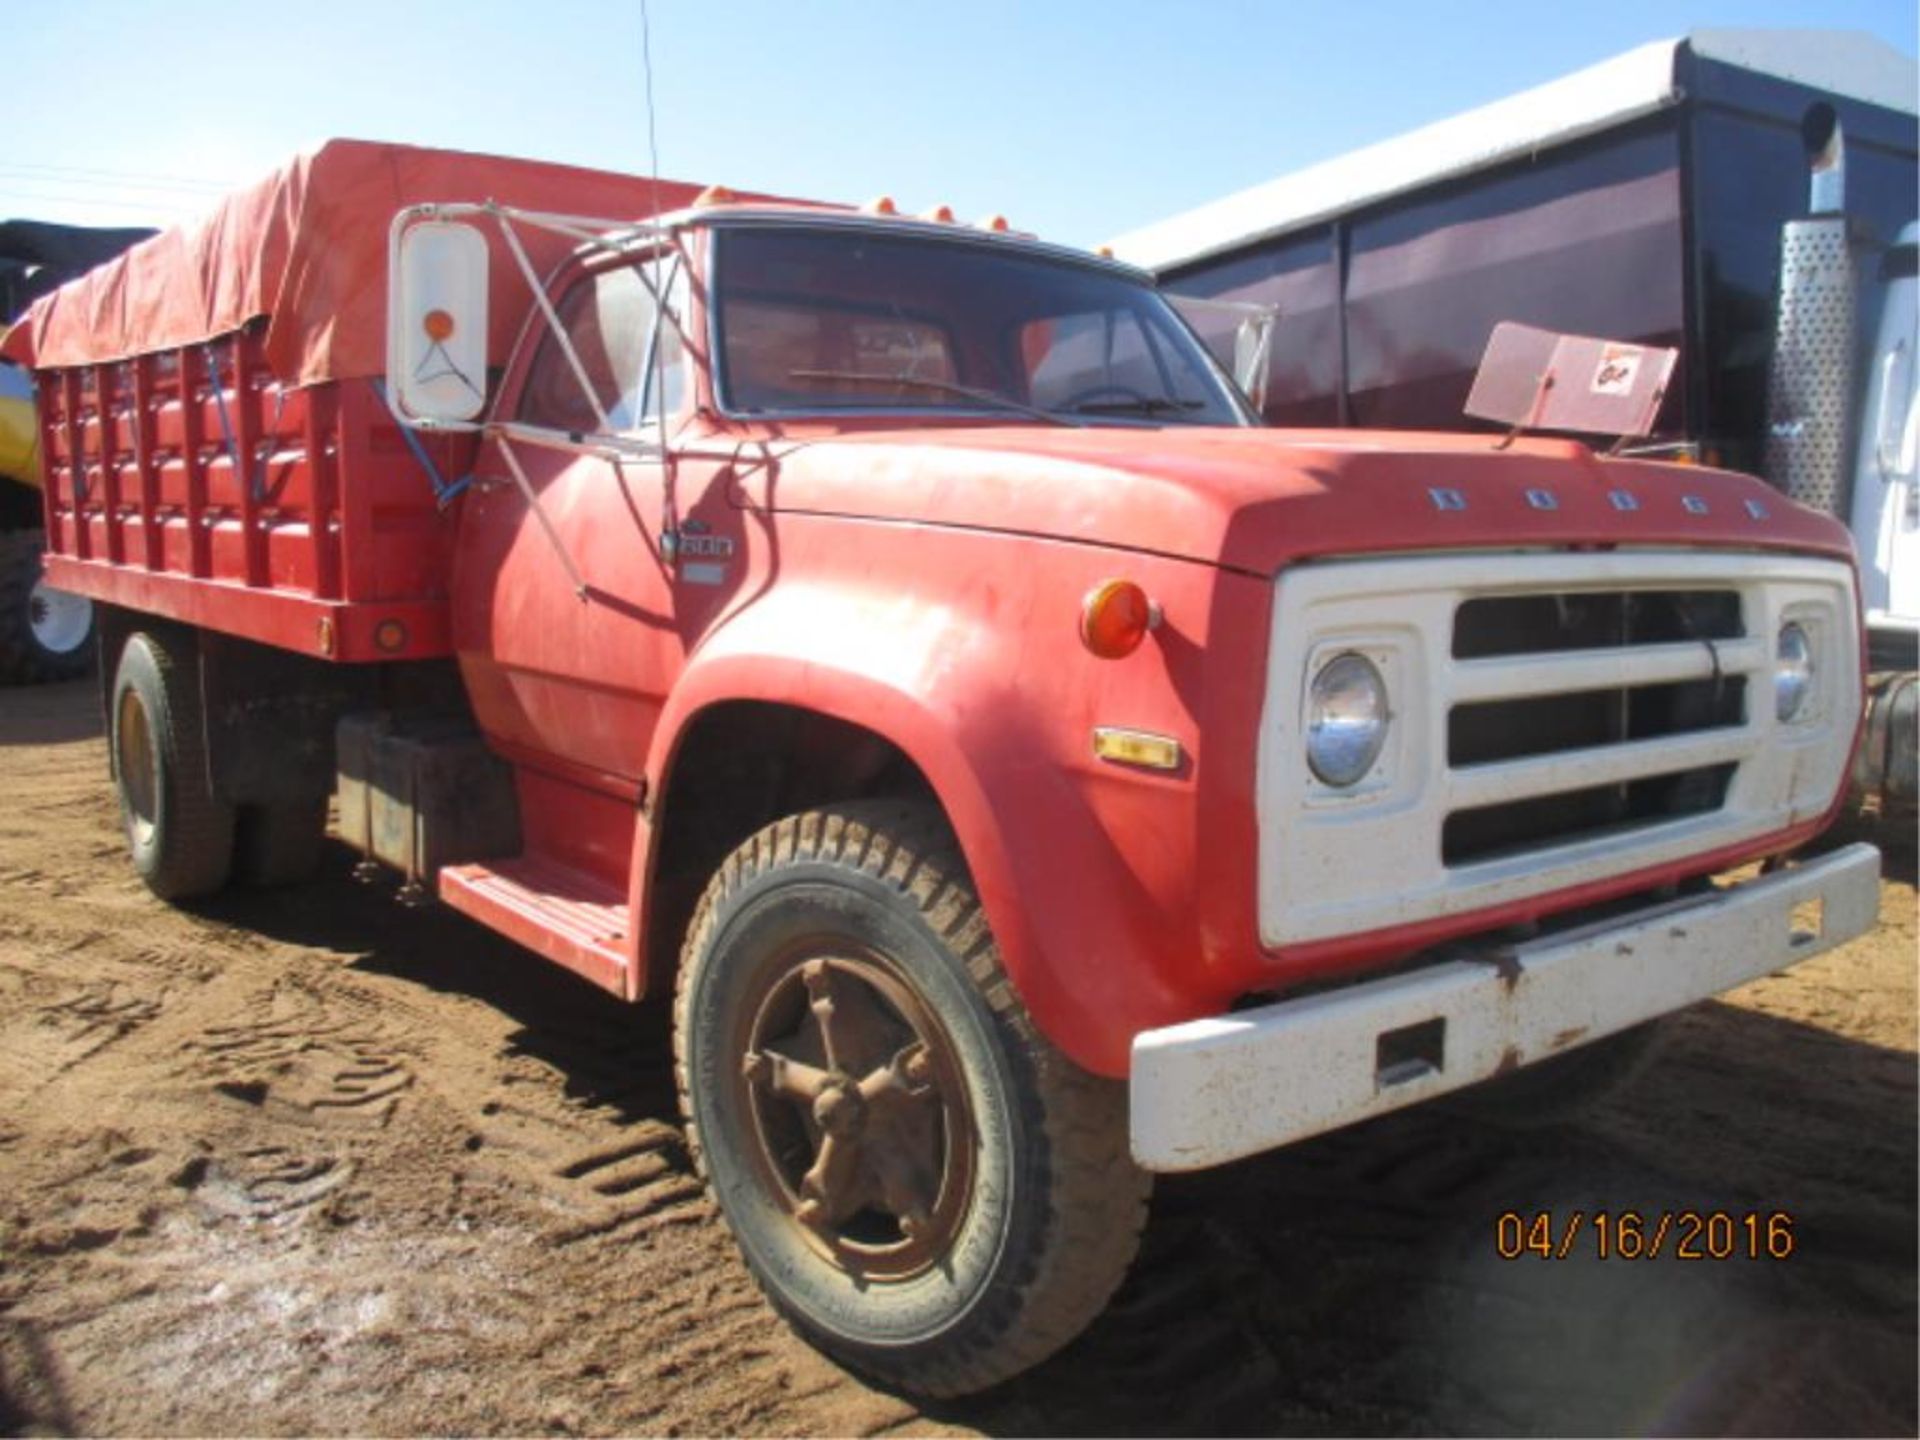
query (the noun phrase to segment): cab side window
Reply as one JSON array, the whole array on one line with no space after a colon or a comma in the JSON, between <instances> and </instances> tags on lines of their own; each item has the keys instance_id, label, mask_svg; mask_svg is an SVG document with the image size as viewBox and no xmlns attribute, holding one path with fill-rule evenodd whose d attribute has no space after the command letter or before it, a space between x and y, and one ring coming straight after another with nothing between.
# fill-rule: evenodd
<instances>
[{"instance_id":1,"label":"cab side window","mask_svg":"<svg viewBox=\"0 0 1920 1440\"><path fill-rule=\"evenodd\" d=\"M637 264L622 264L582 276L566 291L556 308L561 323L613 431L631 431L657 412L661 398L643 392L659 311ZM515 411L518 422L573 433L600 431L600 422L562 346L550 327L540 340ZM684 368L678 329L669 321L661 324L658 341L668 414L678 406L684 392ZM648 261L648 280L682 289L676 264Z\"/></svg>"}]
</instances>

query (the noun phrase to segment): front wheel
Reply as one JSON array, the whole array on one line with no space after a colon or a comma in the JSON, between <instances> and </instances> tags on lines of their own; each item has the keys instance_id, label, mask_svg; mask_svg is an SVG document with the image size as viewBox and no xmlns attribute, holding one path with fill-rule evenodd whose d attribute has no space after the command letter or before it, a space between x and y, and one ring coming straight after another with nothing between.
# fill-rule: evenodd
<instances>
[{"instance_id":1,"label":"front wheel","mask_svg":"<svg viewBox=\"0 0 1920 1440\"><path fill-rule=\"evenodd\" d=\"M676 1067L693 1153L756 1279L773 1304L816 1345L892 1387L934 1396L975 1392L1028 1368L1070 1341L1104 1307L1136 1250L1151 1180L1128 1155L1125 1086L1078 1070L1038 1034L1007 979L960 858L937 810L912 802L867 802L788 817L736 849L707 889L686 940L676 1007Z\"/></svg>"}]
</instances>

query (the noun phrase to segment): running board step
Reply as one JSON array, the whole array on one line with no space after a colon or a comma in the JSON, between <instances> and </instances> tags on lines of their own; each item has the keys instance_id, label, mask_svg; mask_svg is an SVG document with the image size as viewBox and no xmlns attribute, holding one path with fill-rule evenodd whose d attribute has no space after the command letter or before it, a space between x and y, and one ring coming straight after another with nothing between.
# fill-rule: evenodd
<instances>
[{"instance_id":1,"label":"running board step","mask_svg":"<svg viewBox=\"0 0 1920 1440\"><path fill-rule=\"evenodd\" d=\"M596 877L536 856L441 868L437 888L442 901L504 935L617 994L629 995L628 909L624 892Z\"/></svg>"}]
</instances>

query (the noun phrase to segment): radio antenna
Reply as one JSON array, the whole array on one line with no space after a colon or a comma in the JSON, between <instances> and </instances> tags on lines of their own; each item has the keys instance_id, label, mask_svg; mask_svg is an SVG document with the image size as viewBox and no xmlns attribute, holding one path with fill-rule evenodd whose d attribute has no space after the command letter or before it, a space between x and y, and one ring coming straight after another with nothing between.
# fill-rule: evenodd
<instances>
[{"instance_id":1,"label":"radio antenna","mask_svg":"<svg viewBox=\"0 0 1920 1440\"><path fill-rule=\"evenodd\" d=\"M652 193L653 217L657 220L661 212L659 189L659 168L650 45L650 24L647 0L640 0L642 27L643 61L648 142L650 166L649 176Z\"/></svg>"}]
</instances>

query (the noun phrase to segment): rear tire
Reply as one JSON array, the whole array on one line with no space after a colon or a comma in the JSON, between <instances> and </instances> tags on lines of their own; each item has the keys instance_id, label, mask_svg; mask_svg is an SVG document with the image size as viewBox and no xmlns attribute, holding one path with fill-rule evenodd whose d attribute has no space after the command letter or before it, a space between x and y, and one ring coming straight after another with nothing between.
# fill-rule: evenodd
<instances>
[{"instance_id":1,"label":"rear tire","mask_svg":"<svg viewBox=\"0 0 1920 1440\"><path fill-rule=\"evenodd\" d=\"M176 900L211 894L226 885L234 857L235 807L217 800L210 791L198 681L191 638L139 632L129 637L119 659L109 705L110 748L122 817L134 866L150 889L162 899Z\"/></svg>"},{"instance_id":2,"label":"rear tire","mask_svg":"<svg viewBox=\"0 0 1920 1440\"><path fill-rule=\"evenodd\" d=\"M0 535L0 683L38 683L71 680L85 675L92 665L96 628L93 605L83 597L52 589L44 583L41 571L42 532L35 530Z\"/></svg>"},{"instance_id":3,"label":"rear tire","mask_svg":"<svg viewBox=\"0 0 1920 1440\"><path fill-rule=\"evenodd\" d=\"M1137 1249L1152 1179L1129 1158L1125 1085L1080 1071L1039 1034L1006 977L962 861L937 810L915 802L873 801L808 812L775 823L736 849L709 885L687 935L676 1002L676 1070L692 1153L760 1286L778 1312L825 1352L892 1388L933 1396L973 1393L1028 1369L1069 1342L1101 1311Z\"/></svg>"},{"instance_id":4,"label":"rear tire","mask_svg":"<svg viewBox=\"0 0 1920 1440\"><path fill-rule=\"evenodd\" d=\"M233 874L242 883L259 889L299 884L311 880L318 871L324 851L327 804L322 802L243 806L238 810Z\"/></svg>"}]
</instances>

